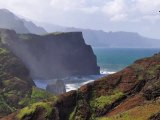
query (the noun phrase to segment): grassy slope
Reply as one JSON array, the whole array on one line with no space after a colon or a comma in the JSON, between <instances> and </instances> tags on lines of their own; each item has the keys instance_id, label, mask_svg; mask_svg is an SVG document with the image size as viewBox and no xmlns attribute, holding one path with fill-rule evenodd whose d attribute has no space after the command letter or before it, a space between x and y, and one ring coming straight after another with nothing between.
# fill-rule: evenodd
<instances>
[{"instance_id":1,"label":"grassy slope","mask_svg":"<svg viewBox=\"0 0 160 120\"><path fill-rule=\"evenodd\" d=\"M123 112L119 114L108 117L99 118L96 120L147 120L156 113L159 113L160 111L160 101L156 101L154 102L146 103L146 104L139 106L133 108L127 111Z\"/></svg>"}]
</instances>

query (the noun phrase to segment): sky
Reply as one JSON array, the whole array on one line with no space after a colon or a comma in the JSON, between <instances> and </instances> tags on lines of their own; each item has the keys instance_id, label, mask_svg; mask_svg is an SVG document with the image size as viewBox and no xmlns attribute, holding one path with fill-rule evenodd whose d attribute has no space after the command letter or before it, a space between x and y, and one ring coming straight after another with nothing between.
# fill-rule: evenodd
<instances>
[{"instance_id":1,"label":"sky","mask_svg":"<svg viewBox=\"0 0 160 120\"><path fill-rule=\"evenodd\" d=\"M160 0L0 0L0 8L4 8L9 10L20 16L33 21L41 23L49 23L57 25L72 27L85 28L100 30L109 31L118 31L137 32L142 35L147 37L160 39Z\"/></svg>"}]
</instances>

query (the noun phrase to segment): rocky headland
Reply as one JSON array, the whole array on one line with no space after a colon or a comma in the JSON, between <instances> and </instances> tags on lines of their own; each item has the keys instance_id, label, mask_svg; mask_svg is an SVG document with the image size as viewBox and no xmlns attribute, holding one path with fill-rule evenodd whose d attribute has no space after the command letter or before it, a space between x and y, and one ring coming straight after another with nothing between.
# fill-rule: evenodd
<instances>
[{"instance_id":1,"label":"rocky headland","mask_svg":"<svg viewBox=\"0 0 160 120\"><path fill-rule=\"evenodd\" d=\"M6 45L9 49L23 61L26 66L30 71L32 79L48 79L59 78L74 75L92 75L99 74L100 70L97 64L96 56L94 54L92 49L90 45L86 45L85 43L81 32L59 33L54 33L41 36L40 35L28 34L16 34L16 32L11 30L1 29L0 30L0 34L2 43Z\"/></svg>"}]
</instances>

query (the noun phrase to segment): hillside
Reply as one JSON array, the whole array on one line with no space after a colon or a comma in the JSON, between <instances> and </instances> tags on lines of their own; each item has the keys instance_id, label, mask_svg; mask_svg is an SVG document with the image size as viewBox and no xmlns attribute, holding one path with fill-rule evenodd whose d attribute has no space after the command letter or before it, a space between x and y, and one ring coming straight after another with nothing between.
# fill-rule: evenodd
<instances>
[{"instance_id":1,"label":"hillside","mask_svg":"<svg viewBox=\"0 0 160 120\"><path fill-rule=\"evenodd\" d=\"M76 91L72 91L59 96L57 101L51 106L45 107L37 106L37 104L24 108L14 115L10 115L2 120L6 120L8 117L11 120L15 119L20 120L43 120L47 119L52 120L159 120L160 118L160 97L159 99L160 93L160 54L156 54L151 57L138 60L133 64L121 71L111 75L109 75L93 82L85 85ZM43 104L47 103L44 100ZM52 115L51 113L52 110Z\"/></svg>"},{"instance_id":2,"label":"hillside","mask_svg":"<svg viewBox=\"0 0 160 120\"><path fill-rule=\"evenodd\" d=\"M17 110L34 103L45 99L48 98L52 99L53 100L57 98L53 95L43 90L36 88L34 83L30 76L30 72L29 71L25 66L23 62L8 49L6 45L3 44L1 40L0 41L0 119L7 115L12 113Z\"/></svg>"},{"instance_id":3,"label":"hillside","mask_svg":"<svg viewBox=\"0 0 160 120\"><path fill-rule=\"evenodd\" d=\"M0 9L0 28L2 28L14 30L18 33L30 33L39 34L43 34L48 33L41 27L37 26L33 23L30 21L26 21L28 20L22 19L20 18L8 10L6 9Z\"/></svg>"},{"instance_id":4,"label":"hillside","mask_svg":"<svg viewBox=\"0 0 160 120\"><path fill-rule=\"evenodd\" d=\"M76 31L74 32L81 31L83 34L83 36L87 44L89 44L93 46L93 47L97 47L120 48L159 48L160 46L160 39L155 39L149 38L142 36L137 33L127 32L122 31L116 32L106 32L101 30L97 30L85 29L77 28L71 27L73 28L60 26L55 25L45 24L38 24L44 27L48 32L55 32L60 31L67 32L71 32Z\"/></svg>"}]
</instances>

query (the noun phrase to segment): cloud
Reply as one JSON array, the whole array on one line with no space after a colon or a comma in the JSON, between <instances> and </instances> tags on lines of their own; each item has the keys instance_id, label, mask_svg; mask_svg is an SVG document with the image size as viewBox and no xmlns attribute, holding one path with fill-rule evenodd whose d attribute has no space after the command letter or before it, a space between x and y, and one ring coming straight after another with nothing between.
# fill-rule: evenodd
<instances>
[{"instance_id":1,"label":"cloud","mask_svg":"<svg viewBox=\"0 0 160 120\"><path fill-rule=\"evenodd\" d=\"M120 22L121 21L126 21L127 19L127 14L118 14L113 16L109 19L112 21L116 21L114 22L118 21Z\"/></svg>"},{"instance_id":2,"label":"cloud","mask_svg":"<svg viewBox=\"0 0 160 120\"><path fill-rule=\"evenodd\" d=\"M127 12L127 7L124 0L112 0L114 1L105 2L107 3L103 6L102 11L103 12L108 16L109 16L111 21L121 21L127 19L127 14L126 10Z\"/></svg>"},{"instance_id":3,"label":"cloud","mask_svg":"<svg viewBox=\"0 0 160 120\"><path fill-rule=\"evenodd\" d=\"M140 27L147 26L145 25L150 25L149 28L153 30L152 24L156 24L159 25L160 15L159 11L160 9L160 0L0 0L0 8L6 8L19 15L32 20L42 22L47 22L64 26L73 26L78 27L98 29L109 30L126 30L130 31L134 29L129 29L132 27L136 28L135 30L139 31ZM158 28L155 28L155 33L158 33ZM126 27L125 29L124 25L124 21L127 26ZM148 34L147 31L146 34ZM134 26L139 26L137 27Z\"/></svg>"},{"instance_id":4,"label":"cloud","mask_svg":"<svg viewBox=\"0 0 160 120\"><path fill-rule=\"evenodd\" d=\"M79 1L71 0L52 0L51 3L51 4L53 8L53 9L64 10L62 11L67 11L75 9L82 8L84 7L84 0L77 0Z\"/></svg>"},{"instance_id":5,"label":"cloud","mask_svg":"<svg viewBox=\"0 0 160 120\"><path fill-rule=\"evenodd\" d=\"M126 8L124 0L115 0L107 2L106 3L103 7L102 9L103 11L104 12L109 15L113 16L119 14L121 14L125 12Z\"/></svg>"},{"instance_id":6,"label":"cloud","mask_svg":"<svg viewBox=\"0 0 160 120\"><path fill-rule=\"evenodd\" d=\"M33 1L25 0L26 1L18 0L0 0L0 8L4 8L8 9L13 12L21 16L23 16L27 18L34 19L41 19L43 16L43 19L45 15L48 10L50 10L50 5L49 7L50 1L51 0L31 0Z\"/></svg>"},{"instance_id":7,"label":"cloud","mask_svg":"<svg viewBox=\"0 0 160 120\"><path fill-rule=\"evenodd\" d=\"M49 18L52 19L57 17L58 18L56 19L61 18L75 14L86 15L91 14L95 14L96 16L98 12L99 13L98 17L102 17L100 15L104 16L111 21L116 22L124 20L130 20L128 21L135 19L149 15L156 16L155 11L159 11L160 5L160 1L158 0L107 0L58 0L34 0L30 1L14 0L0 0L0 7L6 8L20 15L36 20L36 19L40 21L45 21L45 18ZM74 19L74 16L71 17Z\"/></svg>"},{"instance_id":8,"label":"cloud","mask_svg":"<svg viewBox=\"0 0 160 120\"><path fill-rule=\"evenodd\" d=\"M155 23L160 21L160 15L148 15L144 16L140 19L149 21L154 24L157 24Z\"/></svg>"},{"instance_id":9,"label":"cloud","mask_svg":"<svg viewBox=\"0 0 160 120\"><path fill-rule=\"evenodd\" d=\"M137 11L141 12L143 14L153 14L155 10L156 11L158 12L160 8L160 0L136 0L135 4L137 9Z\"/></svg>"}]
</instances>

